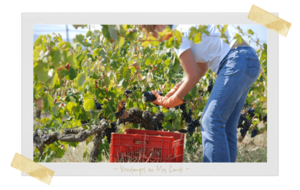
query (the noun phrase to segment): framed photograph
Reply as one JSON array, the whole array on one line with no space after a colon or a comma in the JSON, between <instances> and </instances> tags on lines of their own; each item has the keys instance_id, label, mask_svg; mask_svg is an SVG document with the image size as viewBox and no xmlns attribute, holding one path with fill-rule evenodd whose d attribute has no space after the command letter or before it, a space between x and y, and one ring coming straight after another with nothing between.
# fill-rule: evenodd
<instances>
[{"instance_id":1,"label":"framed photograph","mask_svg":"<svg viewBox=\"0 0 300 190\"><path fill-rule=\"evenodd\" d=\"M39 35L59 33L61 41L68 41L72 46L72 39L80 40L81 37L75 35L80 35L87 39L90 37L87 33L91 28L85 27L80 27L80 25L92 26L94 30L101 30L101 25L135 25L139 24L176 25L229 25L252 47L257 51L262 48L262 44L267 44L267 66L268 70L265 83L268 82L267 89L267 108L268 122L269 128L265 133L264 146L265 144L264 155L267 161L256 161L261 158L254 159L253 161L241 161L233 163L205 163L193 158L189 161L166 163L138 163L82 162L73 162L71 156L69 162L37 162L40 164L54 171L54 176L279 176L279 170L279 100L279 40L278 33L268 29L252 20L248 19L248 13L181 13L176 13L21 13L21 20L21 109L21 148L20 153L29 159L34 160L33 154L35 150L33 142L33 134L35 127L33 123L35 118L34 103L34 71L33 66L35 54L33 46ZM251 156L251 154L258 155L257 149L259 148L257 144L242 153ZM110 37L113 42L115 33L111 32ZM249 39L246 34L254 33ZM247 146L246 140L253 141L249 138L243 140ZM22 172L21 172L21 176L29 176ZM244 31L244 35L238 32L240 30ZM71 145L69 149L76 150ZM251 137L251 132L246 135ZM106 30L112 30L108 26ZM72 110L72 105L70 104L70 110ZM271 13L278 16L278 13ZM153 80L147 83L152 84ZM149 44L144 44L145 48ZM82 157L82 153L78 156ZM84 78L81 83L86 79Z\"/></svg>"}]
</instances>

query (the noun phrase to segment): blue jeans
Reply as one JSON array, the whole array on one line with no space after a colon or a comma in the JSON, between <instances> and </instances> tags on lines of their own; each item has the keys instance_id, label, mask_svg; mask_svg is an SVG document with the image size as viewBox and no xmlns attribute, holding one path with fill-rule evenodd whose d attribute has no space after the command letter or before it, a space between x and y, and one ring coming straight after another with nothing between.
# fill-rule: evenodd
<instances>
[{"instance_id":1,"label":"blue jeans","mask_svg":"<svg viewBox=\"0 0 300 190\"><path fill-rule=\"evenodd\" d=\"M237 153L237 126L241 111L245 103L249 89L258 78L260 71L260 63L256 54L256 52L251 46L241 46L230 50L226 57L221 62L217 74L218 76L214 85L210 96L205 107L201 121L201 126L203 149L203 156L204 162L235 162Z\"/></svg>"}]
</instances>

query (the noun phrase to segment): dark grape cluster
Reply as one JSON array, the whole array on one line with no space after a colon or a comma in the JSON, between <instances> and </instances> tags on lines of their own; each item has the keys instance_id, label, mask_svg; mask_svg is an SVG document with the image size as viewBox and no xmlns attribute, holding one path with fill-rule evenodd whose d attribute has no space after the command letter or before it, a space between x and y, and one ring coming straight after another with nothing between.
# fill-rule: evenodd
<instances>
[{"instance_id":1,"label":"dark grape cluster","mask_svg":"<svg viewBox=\"0 0 300 190\"><path fill-rule=\"evenodd\" d=\"M87 124L89 122L85 121L81 121L82 126L83 124Z\"/></svg>"},{"instance_id":2,"label":"dark grape cluster","mask_svg":"<svg viewBox=\"0 0 300 190\"><path fill-rule=\"evenodd\" d=\"M210 78L208 88L208 92L211 92L213 88L213 82Z\"/></svg>"},{"instance_id":3,"label":"dark grape cluster","mask_svg":"<svg viewBox=\"0 0 300 190\"><path fill-rule=\"evenodd\" d=\"M189 113L187 114L186 118L185 118L187 123L191 123L192 121L192 111L193 110L189 109Z\"/></svg>"},{"instance_id":4,"label":"dark grape cluster","mask_svg":"<svg viewBox=\"0 0 300 190\"><path fill-rule=\"evenodd\" d=\"M240 132L243 137L245 136L247 131L248 131L248 128L244 127L240 129Z\"/></svg>"},{"instance_id":5,"label":"dark grape cluster","mask_svg":"<svg viewBox=\"0 0 300 190\"><path fill-rule=\"evenodd\" d=\"M144 100L147 101L151 101L151 102L155 100L156 100L156 98L154 94L151 93L153 92L148 91L146 92L144 92ZM158 91L155 91L161 96L163 96L163 93Z\"/></svg>"},{"instance_id":6,"label":"dark grape cluster","mask_svg":"<svg viewBox=\"0 0 300 190\"><path fill-rule=\"evenodd\" d=\"M267 115L263 117L263 121L266 122L267 122Z\"/></svg>"},{"instance_id":7,"label":"dark grape cluster","mask_svg":"<svg viewBox=\"0 0 300 190\"><path fill-rule=\"evenodd\" d=\"M251 133L251 137L253 138L258 134L258 130L257 129L253 129Z\"/></svg>"},{"instance_id":8,"label":"dark grape cluster","mask_svg":"<svg viewBox=\"0 0 300 190\"><path fill-rule=\"evenodd\" d=\"M161 121L160 123L159 121L158 126L154 126L153 130L162 130L163 128Z\"/></svg>"},{"instance_id":9,"label":"dark grape cluster","mask_svg":"<svg viewBox=\"0 0 300 190\"><path fill-rule=\"evenodd\" d=\"M132 90L125 90L124 95L127 96L129 96L127 95L132 93Z\"/></svg>"},{"instance_id":10,"label":"dark grape cluster","mask_svg":"<svg viewBox=\"0 0 300 190\"><path fill-rule=\"evenodd\" d=\"M184 98L183 101L184 103L173 108L178 109L179 108L184 112L185 109L186 111L186 101Z\"/></svg>"},{"instance_id":11,"label":"dark grape cluster","mask_svg":"<svg viewBox=\"0 0 300 190\"><path fill-rule=\"evenodd\" d=\"M97 101L97 99L94 99L95 104L95 108L98 110L101 110L102 108L102 104L99 104Z\"/></svg>"},{"instance_id":12,"label":"dark grape cluster","mask_svg":"<svg viewBox=\"0 0 300 190\"><path fill-rule=\"evenodd\" d=\"M116 127L116 122L112 122L114 123L111 123L111 128L106 128L104 132L102 133L102 137L105 137L106 136L109 144L111 140L111 133L116 132L117 126Z\"/></svg>"},{"instance_id":13,"label":"dark grape cluster","mask_svg":"<svg viewBox=\"0 0 300 190\"><path fill-rule=\"evenodd\" d=\"M125 108L124 106L119 112L115 113L115 116L118 117L123 115Z\"/></svg>"},{"instance_id":14,"label":"dark grape cluster","mask_svg":"<svg viewBox=\"0 0 300 190\"><path fill-rule=\"evenodd\" d=\"M245 116L245 114L241 114L239 119L238 126L237 128L241 128L244 127L243 122L244 121L248 120L247 119Z\"/></svg>"},{"instance_id":15,"label":"dark grape cluster","mask_svg":"<svg viewBox=\"0 0 300 190\"><path fill-rule=\"evenodd\" d=\"M248 107L247 111L250 117L252 118L255 114L254 111L255 113L255 109L249 108Z\"/></svg>"},{"instance_id":16,"label":"dark grape cluster","mask_svg":"<svg viewBox=\"0 0 300 190\"><path fill-rule=\"evenodd\" d=\"M192 114L193 114L191 109L189 109L189 113L186 112L186 101L187 100L183 99L184 103L178 106L174 107L175 109L179 109L179 107L182 111L182 118L186 120L185 121L188 123L191 123L192 121Z\"/></svg>"},{"instance_id":17,"label":"dark grape cluster","mask_svg":"<svg viewBox=\"0 0 300 190\"><path fill-rule=\"evenodd\" d=\"M249 120L247 118L244 124L245 127L248 128L252 125L251 124Z\"/></svg>"},{"instance_id":18,"label":"dark grape cluster","mask_svg":"<svg viewBox=\"0 0 300 190\"><path fill-rule=\"evenodd\" d=\"M183 101L184 103L178 106L174 107L176 109L181 109L182 111L182 118L186 120L187 123L190 123L191 121L192 110L190 109L188 114L186 111L186 101L184 98Z\"/></svg>"},{"instance_id":19,"label":"dark grape cluster","mask_svg":"<svg viewBox=\"0 0 300 190\"><path fill-rule=\"evenodd\" d=\"M188 132L190 135L191 137L194 132L196 127L200 126L200 123L198 119L193 119L195 120L191 120L193 121L189 123L188 126Z\"/></svg>"},{"instance_id":20,"label":"dark grape cluster","mask_svg":"<svg viewBox=\"0 0 300 190\"><path fill-rule=\"evenodd\" d=\"M133 90L136 90L138 88L135 86L134 85Z\"/></svg>"}]
</instances>

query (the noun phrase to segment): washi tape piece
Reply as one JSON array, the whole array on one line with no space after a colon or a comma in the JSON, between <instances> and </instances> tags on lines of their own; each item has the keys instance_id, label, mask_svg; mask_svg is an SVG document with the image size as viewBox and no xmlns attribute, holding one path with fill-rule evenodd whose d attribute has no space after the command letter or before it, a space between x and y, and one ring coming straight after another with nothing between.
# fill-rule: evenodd
<instances>
[{"instance_id":1,"label":"washi tape piece","mask_svg":"<svg viewBox=\"0 0 300 190\"><path fill-rule=\"evenodd\" d=\"M51 170L46 167L39 164L17 153L16 153L11 164L11 166L33 177L49 185L53 176L55 172Z\"/></svg>"},{"instance_id":2,"label":"washi tape piece","mask_svg":"<svg viewBox=\"0 0 300 190\"><path fill-rule=\"evenodd\" d=\"M248 18L266 27L267 28L272 30L286 37L289 30L291 26L291 23L288 22L258 7L254 5L252 5L251 9L248 15Z\"/></svg>"}]
</instances>

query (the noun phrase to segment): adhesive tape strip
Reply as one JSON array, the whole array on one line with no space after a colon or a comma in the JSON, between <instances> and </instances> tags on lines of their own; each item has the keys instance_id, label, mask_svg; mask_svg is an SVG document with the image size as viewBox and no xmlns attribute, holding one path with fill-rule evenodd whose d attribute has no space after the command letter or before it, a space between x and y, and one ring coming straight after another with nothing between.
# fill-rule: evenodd
<instances>
[{"instance_id":1,"label":"adhesive tape strip","mask_svg":"<svg viewBox=\"0 0 300 190\"><path fill-rule=\"evenodd\" d=\"M54 171L41 165L41 164L36 163L33 161L23 156L18 152L15 152L15 153L12 158L10 163L10 167L20 172L23 172L27 174L32 178L48 186L50 186L52 181L54 177L54 175L53 177Z\"/></svg>"},{"instance_id":2,"label":"adhesive tape strip","mask_svg":"<svg viewBox=\"0 0 300 190\"><path fill-rule=\"evenodd\" d=\"M249 11L248 18L266 27L267 28L272 30L276 32L281 36L285 38L286 38L292 27L293 23L284 19L284 18L273 15L271 12L255 4L251 4Z\"/></svg>"}]
</instances>

